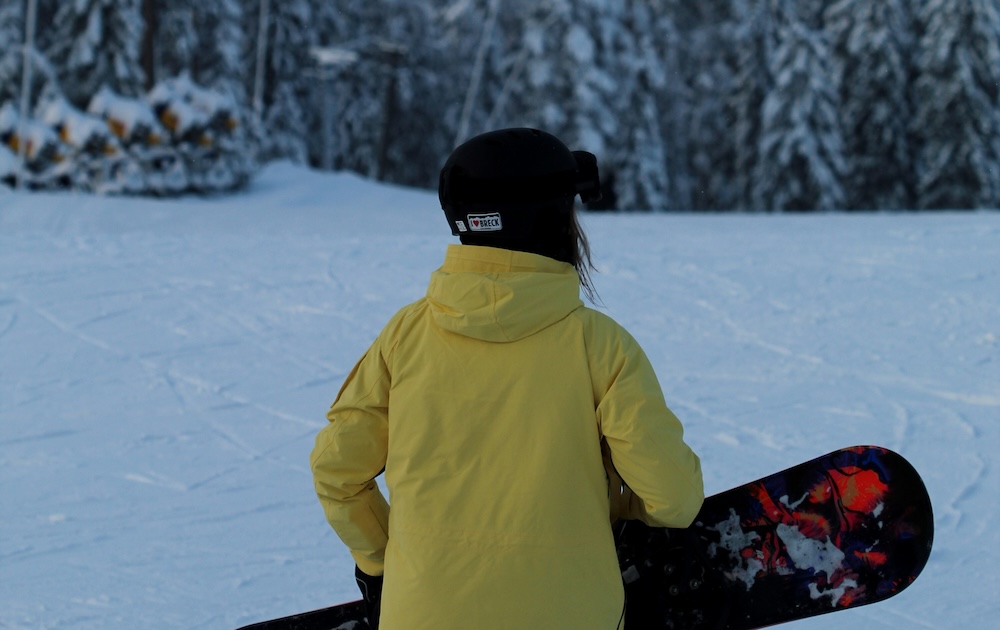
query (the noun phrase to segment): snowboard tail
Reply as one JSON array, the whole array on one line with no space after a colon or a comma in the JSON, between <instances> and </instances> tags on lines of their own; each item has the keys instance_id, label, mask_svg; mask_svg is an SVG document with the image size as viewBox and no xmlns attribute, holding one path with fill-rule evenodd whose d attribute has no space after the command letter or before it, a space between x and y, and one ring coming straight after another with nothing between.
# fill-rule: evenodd
<instances>
[{"instance_id":1,"label":"snowboard tail","mask_svg":"<svg viewBox=\"0 0 1000 630\"><path fill-rule=\"evenodd\" d=\"M933 516L929 496L917 471L901 455L877 446L856 446L836 451L708 498L691 527L684 529L652 528L634 520L616 528L619 561L627 595L626 630L751 630L879 602L898 594L914 581L928 561L933 539ZM367 627L363 602L358 601L246 626L238 630L360 630Z\"/></svg>"}]
</instances>

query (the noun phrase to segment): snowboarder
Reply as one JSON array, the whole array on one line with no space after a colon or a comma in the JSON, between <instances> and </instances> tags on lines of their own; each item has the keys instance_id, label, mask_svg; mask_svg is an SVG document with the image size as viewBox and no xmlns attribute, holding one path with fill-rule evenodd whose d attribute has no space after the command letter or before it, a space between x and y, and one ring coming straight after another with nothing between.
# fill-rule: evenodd
<instances>
[{"instance_id":1,"label":"snowboarder","mask_svg":"<svg viewBox=\"0 0 1000 630\"><path fill-rule=\"evenodd\" d=\"M688 527L704 499L699 459L684 442L682 425L666 405L652 367L636 341L612 319L582 304L580 286L591 297L589 247L575 216L574 198L596 199L600 189L595 157L587 152L571 152L557 138L542 131L518 128L495 131L472 138L452 152L441 173L439 195L449 225L462 244L449 245L443 265L432 274L426 296L396 313L348 376L328 414L311 457L316 490L328 520L351 552L372 625L384 630L466 628L621 628L625 601L609 516L639 519L652 526ZM384 470L392 510L374 480Z\"/></svg>"}]
</instances>

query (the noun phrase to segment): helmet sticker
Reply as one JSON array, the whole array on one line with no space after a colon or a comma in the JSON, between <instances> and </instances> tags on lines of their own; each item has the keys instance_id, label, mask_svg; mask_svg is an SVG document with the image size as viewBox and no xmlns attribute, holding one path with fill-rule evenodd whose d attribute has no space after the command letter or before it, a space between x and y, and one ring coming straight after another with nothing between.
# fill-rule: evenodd
<instances>
[{"instance_id":1,"label":"helmet sticker","mask_svg":"<svg viewBox=\"0 0 1000 630\"><path fill-rule=\"evenodd\" d=\"M458 230L463 233L468 231L466 227L465 222L461 220L456 220L455 223Z\"/></svg>"},{"instance_id":2,"label":"helmet sticker","mask_svg":"<svg viewBox=\"0 0 1000 630\"><path fill-rule=\"evenodd\" d=\"M490 213L488 214L471 214L467 215L469 229L475 232L500 231L503 229L501 217L499 213Z\"/></svg>"}]
</instances>

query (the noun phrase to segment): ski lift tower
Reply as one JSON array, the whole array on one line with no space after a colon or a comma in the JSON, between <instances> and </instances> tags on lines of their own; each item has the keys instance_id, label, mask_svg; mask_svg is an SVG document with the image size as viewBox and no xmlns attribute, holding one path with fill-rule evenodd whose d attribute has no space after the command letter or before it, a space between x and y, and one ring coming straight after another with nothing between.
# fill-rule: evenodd
<instances>
[{"instance_id":1,"label":"ski lift tower","mask_svg":"<svg viewBox=\"0 0 1000 630\"><path fill-rule=\"evenodd\" d=\"M334 77L339 70L350 66L357 62L359 57L358 53L351 49L331 47L314 47L309 50L311 55L318 67L318 76L322 91L323 154L322 163L323 170L328 171L333 170L333 129L332 112L333 102L331 85Z\"/></svg>"}]
</instances>

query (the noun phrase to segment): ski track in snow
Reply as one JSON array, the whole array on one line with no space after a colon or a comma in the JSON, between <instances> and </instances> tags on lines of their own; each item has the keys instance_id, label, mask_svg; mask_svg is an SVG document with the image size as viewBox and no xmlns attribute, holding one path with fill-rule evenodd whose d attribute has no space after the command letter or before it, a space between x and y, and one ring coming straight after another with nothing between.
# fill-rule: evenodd
<instances>
[{"instance_id":1,"label":"ski track in snow","mask_svg":"<svg viewBox=\"0 0 1000 630\"><path fill-rule=\"evenodd\" d=\"M274 165L263 172L251 192L231 198L172 201L8 194L0 202L0 565L0 628L225 628L356 598L352 560L331 532L313 495L307 457L342 380L396 308L421 296L450 239L434 195ZM930 565L912 587L889 602L798 623L804 629L985 627L1000 613L992 587L997 562L1000 476L992 464L1000 439L1000 213L930 215L701 216L669 215L584 215L599 272L593 276L608 313L629 329L646 350L689 441L702 457L708 492L720 491L847 444L874 443L898 450L921 471L931 493L938 531Z\"/></svg>"},{"instance_id":2,"label":"ski track in snow","mask_svg":"<svg viewBox=\"0 0 1000 630\"><path fill-rule=\"evenodd\" d=\"M138 359L112 344L94 336L84 333L80 329L87 325L107 319L112 316L107 314L85 321L79 325L71 325L61 320L50 312L18 296L18 300L60 331L77 339L81 342L110 353L123 362L137 363L154 378L166 382L178 397L186 411L193 407L179 391L178 382L204 392L208 392L232 406L241 407L251 407L257 411L271 415L282 420L299 424L316 430L323 425L319 423L271 408L235 394L227 393L224 387L201 379L183 374L171 369L166 369L153 361ZM252 460L260 458L263 454L245 443L237 432L212 421L210 415L205 415L205 422L220 439L234 446Z\"/></svg>"}]
</instances>

